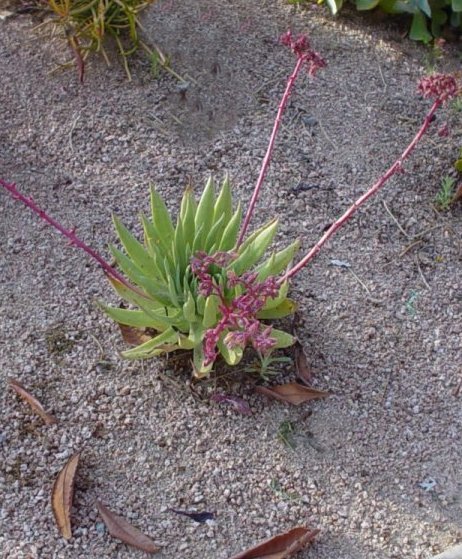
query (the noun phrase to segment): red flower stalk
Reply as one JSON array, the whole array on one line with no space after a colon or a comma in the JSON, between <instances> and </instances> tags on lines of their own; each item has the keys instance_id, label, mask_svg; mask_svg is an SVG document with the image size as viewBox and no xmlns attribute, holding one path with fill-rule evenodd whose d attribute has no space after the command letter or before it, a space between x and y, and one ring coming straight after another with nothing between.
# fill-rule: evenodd
<instances>
[{"instance_id":1,"label":"red flower stalk","mask_svg":"<svg viewBox=\"0 0 462 559\"><path fill-rule=\"evenodd\" d=\"M290 31L287 31L280 39L281 43L291 48L297 58L295 67L287 82L286 88L279 105L277 115L273 127L268 146L247 212L238 238L237 247L241 245L247 231L258 197L261 187L265 179L279 127L296 79L303 67L306 67L309 75L313 77L318 70L327 65L319 54L311 49L310 43L308 39L305 35L301 35L294 40Z\"/></svg>"}]
</instances>

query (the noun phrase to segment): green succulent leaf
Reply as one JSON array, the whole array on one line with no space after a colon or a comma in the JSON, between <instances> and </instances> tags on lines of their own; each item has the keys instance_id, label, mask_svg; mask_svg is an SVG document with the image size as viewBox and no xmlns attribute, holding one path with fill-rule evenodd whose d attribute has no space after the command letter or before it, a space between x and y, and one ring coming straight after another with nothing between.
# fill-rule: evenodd
<instances>
[{"instance_id":1,"label":"green succulent leaf","mask_svg":"<svg viewBox=\"0 0 462 559\"><path fill-rule=\"evenodd\" d=\"M170 216L164 201L153 187L151 190L151 200L152 222L157 234L157 238L167 252L170 250L171 243L174 237L174 233L175 231Z\"/></svg>"},{"instance_id":2,"label":"green succulent leaf","mask_svg":"<svg viewBox=\"0 0 462 559\"><path fill-rule=\"evenodd\" d=\"M227 333L226 331L220 338L217 345L220 352L223 357L228 365L234 366L240 362L243 356L243 348L237 347L231 349L224 343L224 339Z\"/></svg>"},{"instance_id":3,"label":"green succulent leaf","mask_svg":"<svg viewBox=\"0 0 462 559\"><path fill-rule=\"evenodd\" d=\"M108 306L98 301L98 306L112 319L117 323L135 327L138 328L152 328L161 332L168 328L169 324L163 320L154 318L144 311L140 310L132 310L119 308Z\"/></svg>"},{"instance_id":4,"label":"green succulent leaf","mask_svg":"<svg viewBox=\"0 0 462 559\"><path fill-rule=\"evenodd\" d=\"M297 309L297 304L291 299L286 298L277 306L270 309L263 309L258 313L257 318L265 320L268 319L280 319L292 314L294 314Z\"/></svg>"},{"instance_id":5,"label":"green succulent leaf","mask_svg":"<svg viewBox=\"0 0 462 559\"><path fill-rule=\"evenodd\" d=\"M288 265L292 262L295 255L300 247L300 242L298 239L287 247L276 253L273 253L266 261L256 268L258 275L258 280L262 281L271 276L276 276L285 270Z\"/></svg>"},{"instance_id":6,"label":"green succulent leaf","mask_svg":"<svg viewBox=\"0 0 462 559\"><path fill-rule=\"evenodd\" d=\"M194 375L198 378L201 378L208 375L212 369L214 363L207 365L209 366L204 366L204 362L205 358L202 344L199 344L194 348L193 353Z\"/></svg>"},{"instance_id":7,"label":"green succulent leaf","mask_svg":"<svg viewBox=\"0 0 462 559\"><path fill-rule=\"evenodd\" d=\"M206 298L203 314L203 319L202 323L205 328L210 328L216 325L217 322L217 318L219 302L217 295L211 295Z\"/></svg>"},{"instance_id":8,"label":"green succulent leaf","mask_svg":"<svg viewBox=\"0 0 462 559\"><path fill-rule=\"evenodd\" d=\"M278 296L267 300L263 310L267 310L276 308L278 306L284 301L287 296L289 285L287 281L281 285Z\"/></svg>"},{"instance_id":9,"label":"green succulent leaf","mask_svg":"<svg viewBox=\"0 0 462 559\"><path fill-rule=\"evenodd\" d=\"M462 12L462 0L452 0L451 7L452 5L452 10L455 12Z\"/></svg>"},{"instance_id":10,"label":"green succulent leaf","mask_svg":"<svg viewBox=\"0 0 462 559\"><path fill-rule=\"evenodd\" d=\"M278 220L273 220L263 227L250 243L247 243L245 248L240 246L238 258L231 263L229 267L231 269L238 275L242 275L245 271L250 270L260 259L264 254L266 250L271 243L276 233L278 225Z\"/></svg>"},{"instance_id":11,"label":"green succulent leaf","mask_svg":"<svg viewBox=\"0 0 462 559\"><path fill-rule=\"evenodd\" d=\"M169 328L150 340L136 347L121 353L122 356L127 359L143 359L152 357L159 354L159 352L171 351L170 346L175 345L178 340L178 332L172 328Z\"/></svg>"},{"instance_id":12,"label":"green succulent leaf","mask_svg":"<svg viewBox=\"0 0 462 559\"><path fill-rule=\"evenodd\" d=\"M222 184L222 187L216 201L214 211L214 220L215 224L222 215L224 215L224 223L228 223L231 218L233 212L232 203L232 198L230 186L228 177L225 178Z\"/></svg>"},{"instance_id":13,"label":"green succulent leaf","mask_svg":"<svg viewBox=\"0 0 462 559\"><path fill-rule=\"evenodd\" d=\"M419 41L426 43L430 42L432 40L432 36L427 27L427 20L425 16L421 11L417 11L413 16L409 37L414 40Z\"/></svg>"},{"instance_id":14,"label":"green succulent leaf","mask_svg":"<svg viewBox=\"0 0 462 559\"><path fill-rule=\"evenodd\" d=\"M191 246L193 240L195 236L195 218L197 205L194 199L194 195L191 187L188 187L184 193L181 205L180 214L180 219L182 226L183 237Z\"/></svg>"},{"instance_id":15,"label":"green succulent leaf","mask_svg":"<svg viewBox=\"0 0 462 559\"><path fill-rule=\"evenodd\" d=\"M295 343L296 339L294 336L281 330L275 329L273 328L271 331L270 337L276 339L276 344L275 349L280 349L284 348L289 347Z\"/></svg>"},{"instance_id":16,"label":"green succulent leaf","mask_svg":"<svg viewBox=\"0 0 462 559\"><path fill-rule=\"evenodd\" d=\"M356 0L356 6L357 10L361 11L362 10L370 10L374 8L379 4L380 0Z\"/></svg>"},{"instance_id":17,"label":"green succulent leaf","mask_svg":"<svg viewBox=\"0 0 462 559\"><path fill-rule=\"evenodd\" d=\"M228 251L232 250L235 246L237 241L237 236L240 228L242 217L242 211L240 202L239 202L236 210L232 216L229 222L224 229L222 237L219 245L216 250L223 251Z\"/></svg>"},{"instance_id":18,"label":"green succulent leaf","mask_svg":"<svg viewBox=\"0 0 462 559\"><path fill-rule=\"evenodd\" d=\"M198 242L199 246L194 248L198 250L203 250L205 238L212 225L214 213L215 199L213 179L211 177L207 183L198 205L195 217L195 224L196 230L202 225L202 229L201 236Z\"/></svg>"},{"instance_id":19,"label":"green succulent leaf","mask_svg":"<svg viewBox=\"0 0 462 559\"><path fill-rule=\"evenodd\" d=\"M121 222L117 216L113 214L113 221L118 235L129 257L144 275L156 274L156 265L152 258L141 243L135 238Z\"/></svg>"},{"instance_id":20,"label":"green succulent leaf","mask_svg":"<svg viewBox=\"0 0 462 559\"><path fill-rule=\"evenodd\" d=\"M187 321L192 323L197 321L198 317L196 313L196 304L192 293L188 290L186 301L183 306L183 315Z\"/></svg>"},{"instance_id":21,"label":"green succulent leaf","mask_svg":"<svg viewBox=\"0 0 462 559\"><path fill-rule=\"evenodd\" d=\"M225 215L223 212L220 217L214 222L207 236L204 245L205 252L207 250L210 254L214 253L212 251L213 246L221 241L223 231L225 222Z\"/></svg>"}]
</instances>

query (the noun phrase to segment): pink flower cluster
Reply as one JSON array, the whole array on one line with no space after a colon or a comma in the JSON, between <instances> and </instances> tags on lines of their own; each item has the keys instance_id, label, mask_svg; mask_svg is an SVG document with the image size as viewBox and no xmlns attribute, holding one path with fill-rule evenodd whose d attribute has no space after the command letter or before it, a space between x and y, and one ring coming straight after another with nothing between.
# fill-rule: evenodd
<instances>
[{"instance_id":1,"label":"pink flower cluster","mask_svg":"<svg viewBox=\"0 0 462 559\"><path fill-rule=\"evenodd\" d=\"M239 276L232 270L227 271L227 276L226 288L233 289L239 286L243 289L243 293L228 301L225 295L225 287L218 284L210 272L210 267L215 266L222 268L228 265L237 255L230 253L218 253L211 255L201 252L191 259L191 269L200 282L199 293L205 296L215 295L220 299L219 308L221 318L217 325L206 332L204 340L205 367L214 362L218 355L217 345L223 333L228 332L223 341L229 349L239 347L243 349L250 343L255 350L263 354L269 352L276 345L276 340L271 337L272 326L263 326L257 318L258 312L264 307L267 299L276 297L280 289L276 278L270 277L261 282L257 281L258 274L249 272Z\"/></svg>"},{"instance_id":2,"label":"pink flower cluster","mask_svg":"<svg viewBox=\"0 0 462 559\"><path fill-rule=\"evenodd\" d=\"M418 86L418 91L422 94L424 98L433 98L442 102L444 102L460 94L461 91L454 76L446 74L432 74L434 75L427 76L421 79Z\"/></svg>"},{"instance_id":3,"label":"pink flower cluster","mask_svg":"<svg viewBox=\"0 0 462 559\"><path fill-rule=\"evenodd\" d=\"M312 49L308 37L305 35L300 35L294 39L290 30L289 30L281 36L280 41L283 45L290 47L291 49L298 58L303 58L306 62L309 75L313 77L318 70L326 66L326 63L319 53L313 50Z\"/></svg>"}]
</instances>

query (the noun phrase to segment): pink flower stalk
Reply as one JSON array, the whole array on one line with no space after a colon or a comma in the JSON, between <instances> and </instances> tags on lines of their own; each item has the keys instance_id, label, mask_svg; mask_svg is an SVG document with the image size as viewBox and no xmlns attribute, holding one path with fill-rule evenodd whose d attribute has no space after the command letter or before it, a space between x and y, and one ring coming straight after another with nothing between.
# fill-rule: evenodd
<instances>
[{"instance_id":1,"label":"pink flower stalk","mask_svg":"<svg viewBox=\"0 0 462 559\"><path fill-rule=\"evenodd\" d=\"M257 318L257 314L264 306L268 298L275 298L279 291L277 278L271 276L262 282L257 281L257 273L246 272L241 277L231 270L227 271L227 282L226 286L219 285L210 272L209 267L214 266L222 268L228 265L236 255L221 252L211 256L201 252L196 254L191 261L192 272L196 275L199 281L199 293L205 296L216 295L220 299L219 310L222 317L215 327L210 329L205 333L204 342L205 367L214 362L218 355L217 345L223 333L228 331L223 342L231 349L238 347L243 349L250 343L260 354L266 354L275 346L276 340L271 337L271 326L264 327ZM228 301L225 294L226 287L232 289L239 285L244 289L244 293Z\"/></svg>"},{"instance_id":2,"label":"pink flower stalk","mask_svg":"<svg viewBox=\"0 0 462 559\"><path fill-rule=\"evenodd\" d=\"M279 105L277 115L273 127L268 146L257 181L239 236L237 244L237 248L241 245L247 231L258 197L260 190L266 176L274 146L275 141L282 119L283 114L285 110L293 88L295 81L303 67L306 67L309 75L314 76L318 70L326 66L325 62L319 54L311 49L310 43L308 39L305 35L301 35L294 40L290 30L282 36L280 40L283 45L290 47L296 56L297 60L295 67L287 82L286 88Z\"/></svg>"},{"instance_id":3,"label":"pink flower stalk","mask_svg":"<svg viewBox=\"0 0 462 559\"><path fill-rule=\"evenodd\" d=\"M71 229L67 229L57 221L50 216L36 204L32 198L25 196L18 191L16 185L0 179L0 185L8 191L14 199L20 201L40 217L44 221L55 228L59 232L68 239L71 246L75 246L83 250L100 265L104 272L109 276L120 282L127 287L145 297L146 295L133 286L115 269L100 255L83 241L75 234L75 228Z\"/></svg>"},{"instance_id":4,"label":"pink flower stalk","mask_svg":"<svg viewBox=\"0 0 462 559\"><path fill-rule=\"evenodd\" d=\"M403 164L413 151L429 127L438 108L447 101L460 94L461 90L458 86L454 77L450 75L435 74L437 75L425 77L419 82L418 91L426 98L431 98L435 99L430 109L426 115L420 129L408 146L397 160L393 164L366 193L361 196L338 220L334 222L312 249L308 252L304 258L289 270L286 273L279 281L280 285L295 275L313 259L318 254L322 247L353 215L366 201L379 191L390 178L396 174L403 171Z\"/></svg>"}]
</instances>

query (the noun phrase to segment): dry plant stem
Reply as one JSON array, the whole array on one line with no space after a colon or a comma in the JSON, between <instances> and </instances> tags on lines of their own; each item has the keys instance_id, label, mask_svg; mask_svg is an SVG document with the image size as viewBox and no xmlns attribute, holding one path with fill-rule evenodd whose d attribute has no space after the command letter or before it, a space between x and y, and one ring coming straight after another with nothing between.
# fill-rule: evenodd
<instances>
[{"instance_id":1,"label":"dry plant stem","mask_svg":"<svg viewBox=\"0 0 462 559\"><path fill-rule=\"evenodd\" d=\"M65 237L68 239L71 246L75 246L83 250L99 264L107 275L117 280L130 289L138 291L116 270L95 251L89 246L76 236L74 229L68 230L39 207L32 199L25 196L18 191L14 183L8 183L0 178L0 185L6 189L11 195L15 199L20 201L40 217L44 221L53 227ZM142 292L138 293L145 296Z\"/></svg>"},{"instance_id":2,"label":"dry plant stem","mask_svg":"<svg viewBox=\"0 0 462 559\"><path fill-rule=\"evenodd\" d=\"M275 141L281 122L283 114L287 105L294 83L304 63L306 62L305 57L299 56L295 67L287 82L286 88L280 103L267 150L262 164L260 172L240 233L237 244L237 249L241 245L245 235L257 201L259 193L267 172Z\"/></svg>"},{"instance_id":3,"label":"dry plant stem","mask_svg":"<svg viewBox=\"0 0 462 559\"><path fill-rule=\"evenodd\" d=\"M379 191L390 178L401 171L404 162L410 155L427 130L431 123L433 116L442 103L441 99L437 99L433 104L426 116L422 125L417 134L402 154L377 182L350 207L326 232L317 243L307 254L302 260L289 270L286 273L278 282L281 284L293 277L317 255L323 246L352 216L367 200Z\"/></svg>"}]
</instances>

